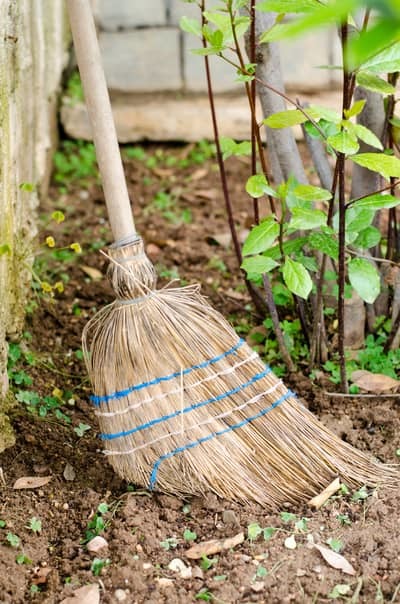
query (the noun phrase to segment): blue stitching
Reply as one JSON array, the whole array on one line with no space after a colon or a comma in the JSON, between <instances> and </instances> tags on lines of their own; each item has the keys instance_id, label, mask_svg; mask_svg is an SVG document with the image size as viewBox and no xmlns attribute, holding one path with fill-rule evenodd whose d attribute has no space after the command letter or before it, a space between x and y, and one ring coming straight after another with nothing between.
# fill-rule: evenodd
<instances>
[{"instance_id":1,"label":"blue stitching","mask_svg":"<svg viewBox=\"0 0 400 604\"><path fill-rule=\"evenodd\" d=\"M253 376L248 382L244 383L229 391L182 409L177 410L172 413L154 419L144 424L135 427L129 430L116 433L100 434L100 438L103 440L111 440L122 437L128 436L142 430L150 428L159 423L160 423L202 407L210 403L217 402L227 397L235 394L261 379L271 372L272 370L267 366L264 371Z\"/></svg>"},{"instance_id":2,"label":"blue stitching","mask_svg":"<svg viewBox=\"0 0 400 604\"><path fill-rule=\"evenodd\" d=\"M100 396L94 395L90 396L90 399L94 405L98 406L102 403L110 402L110 400L122 398L135 391L167 381L190 373L195 370L204 368L215 363L232 354L245 343L243 339L240 339L236 345L223 353L215 357L198 364L172 374L158 378L132 386L126 389L109 394Z\"/></svg>"},{"instance_id":3,"label":"blue stitching","mask_svg":"<svg viewBox=\"0 0 400 604\"><path fill-rule=\"evenodd\" d=\"M170 452L159 457L159 459L154 463L149 482L149 490L154 490L157 480L157 474L161 462L189 449L193 448L198 445L206 442L215 437L221 436L228 432L235 430L265 415L270 411L277 407L287 399L292 396L296 396L290 389L286 394L269 406L253 416L245 419L238 423L228 427L220 431L212 433L195 441L189 443L183 446L177 448Z\"/></svg>"}]
</instances>

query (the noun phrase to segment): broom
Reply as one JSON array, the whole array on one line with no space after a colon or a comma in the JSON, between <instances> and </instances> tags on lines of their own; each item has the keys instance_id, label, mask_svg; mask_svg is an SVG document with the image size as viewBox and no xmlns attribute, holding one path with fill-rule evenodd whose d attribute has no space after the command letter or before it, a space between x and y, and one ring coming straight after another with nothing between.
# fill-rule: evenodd
<instances>
[{"instance_id":1,"label":"broom","mask_svg":"<svg viewBox=\"0 0 400 604\"><path fill-rule=\"evenodd\" d=\"M92 16L88 0L67 0L76 54L85 94L114 242L108 253L110 260L108 274L117 299L96 314L83 330L83 351L94 394L91 399L95 407L108 460L120 476L136 484L181 496L212 491L219 496L243 502L252 500L270 506L300 502L314 496L338 475L350 485L397 484L399 475L395 468L380 463L342 441L320 423L235 332L225 319L211 307L201 295L198 286L156 288L156 274L144 250L143 242L135 230Z\"/></svg>"}]
</instances>

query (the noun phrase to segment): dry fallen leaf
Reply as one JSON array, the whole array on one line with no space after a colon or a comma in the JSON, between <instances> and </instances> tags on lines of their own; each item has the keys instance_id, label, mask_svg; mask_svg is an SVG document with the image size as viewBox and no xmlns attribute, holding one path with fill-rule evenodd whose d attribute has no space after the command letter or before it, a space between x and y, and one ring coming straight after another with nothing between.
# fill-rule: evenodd
<instances>
[{"instance_id":1,"label":"dry fallen leaf","mask_svg":"<svg viewBox=\"0 0 400 604\"><path fill-rule=\"evenodd\" d=\"M230 549L244 542L244 533L242 532L233 537L225 539L208 541L196 544L189 549L185 553L186 557L193 559L200 559L200 558L218 553L224 550Z\"/></svg>"},{"instance_id":2,"label":"dry fallen leaf","mask_svg":"<svg viewBox=\"0 0 400 604\"><path fill-rule=\"evenodd\" d=\"M336 569L340 570L345 573L351 575L355 575L356 572L352 565L348 562L344 556L340 554L335 552L330 549L320 545L315 545L315 548L319 551L326 562L331 566Z\"/></svg>"},{"instance_id":3,"label":"dry fallen leaf","mask_svg":"<svg viewBox=\"0 0 400 604\"><path fill-rule=\"evenodd\" d=\"M16 480L13 486L14 489L33 489L38 488L44 486L49 483L53 476L45 476L41 477L37 476L30 476L32 477L26 476L28 477L22 477Z\"/></svg>"},{"instance_id":4,"label":"dry fallen leaf","mask_svg":"<svg viewBox=\"0 0 400 604\"><path fill-rule=\"evenodd\" d=\"M309 500L308 505L315 508L315 509L319 509L333 494L339 490L341 486L340 479L336 478L334 481L329 484L326 488L313 498Z\"/></svg>"},{"instance_id":5,"label":"dry fallen leaf","mask_svg":"<svg viewBox=\"0 0 400 604\"><path fill-rule=\"evenodd\" d=\"M99 281L103 279L103 275L101 271L95 268L84 265L81 265L81 270L86 274L94 281Z\"/></svg>"},{"instance_id":6,"label":"dry fallen leaf","mask_svg":"<svg viewBox=\"0 0 400 604\"><path fill-rule=\"evenodd\" d=\"M60 604L99 604L100 600L99 585L97 584L91 584L80 588L74 591L73 595L63 600Z\"/></svg>"},{"instance_id":7,"label":"dry fallen leaf","mask_svg":"<svg viewBox=\"0 0 400 604\"><path fill-rule=\"evenodd\" d=\"M374 373L364 370L353 371L351 378L352 382L361 389L365 391L380 394L387 392L395 392L400 387L400 381L383 374Z\"/></svg>"}]
</instances>

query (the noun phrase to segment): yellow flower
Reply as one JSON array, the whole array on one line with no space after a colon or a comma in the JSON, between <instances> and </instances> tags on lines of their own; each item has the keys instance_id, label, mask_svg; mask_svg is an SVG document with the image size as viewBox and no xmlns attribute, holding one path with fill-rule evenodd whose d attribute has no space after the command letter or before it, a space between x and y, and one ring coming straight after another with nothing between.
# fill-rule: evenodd
<instances>
[{"instance_id":1,"label":"yellow flower","mask_svg":"<svg viewBox=\"0 0 400 604\"><path fill-rule=\"evenodd\" d=\"M52 394L55 398L62 399L63 393L63 391L58 388L54 388L54 391L53 389Z\"/></svg>"},{"instance_id":2,"label":"yellow flower","mask_svg":"<svg viewBox=\"0 0 400 604\"><path fill-rule=\"evenodd\" d=\"M54 284L54 289L55 289L60 293L64 292L64 284L60 281L59 281Z\"/></svg>"},{"instance_id":3,"label":"yellow flower","mask_svg":"<svg viewBox=\"0 0 400 604\"><path fill-rule=\"evenodd\" d=\"M77 242L71 243L69 247L77 253L77 254L82 252L81 245Z\"/></svg>"},{"instance_id":4,"label":"yellow flower","mask_svg":"<svg viewBox=\"0 0 400 604\"><path fill-rule=\"evenodd\" d=\"M51 217L55 222L60 223L64 221L65 220L65 216L64 213L58 210L52 213Z\"/></svg>"},{"instance_id":5,"label":"yellow flower","mask_svg":"<svg viewBox=\"0 0 400 604\"><path fill-rule=\"evenodd\" d=\"M48 236L45 241L48 247L53 248L55 245L55 241L53 237L52 236Z\"/></svg>"},{"instance_id":6,"label":"yellow flower","mask_svg":"<svg viewBox=\"0 0 400 604\"><path fill-rule=\"evenodd\" d=\"M41 287L43 291L44 292L48 293L52 292L52 287L48 282L44 281L42 282L41 283Z\"/></svg>"}]
</instances>

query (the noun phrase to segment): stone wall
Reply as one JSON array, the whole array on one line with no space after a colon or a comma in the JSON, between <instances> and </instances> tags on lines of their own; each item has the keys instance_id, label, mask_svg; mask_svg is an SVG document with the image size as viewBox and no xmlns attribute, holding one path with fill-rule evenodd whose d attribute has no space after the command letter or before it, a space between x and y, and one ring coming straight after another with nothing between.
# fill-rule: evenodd
<instances>
[{"instance_id":1,"label":"stone wall","mask_svg":"<svg viewBox=\"0 0 400 604\"><path fill-rule=\"evenodd\" d=\"M191 49L200 47L200 40L193 35L180 31L179 22L181 16L199 18L198 6L178 0L94 0L94 6L100 31L99 38L108 84L112 90L130 93L141 93L159 91L206 92L203 58L190 53ZM282 45L282 64L288 86L309 90L324 89L334 86L340 77L339 71L317 68L322 65L333 65L338 62L339 50L337 35L333 30L330 34L315 32L300 40ZM240 85L234 83L235 75L231 67L217 57L210 57L215 92L230 92Z\"/></svg>"},{"instance_id":2,"label":"stone wall","mask_svg":"<svg viewBox=\"0 0 400 604\"><path fill-rule=\"evenodd\" d=\"M0 451L13 440L4 414L5 396L8 386L6 367L7 361L7 338L17 334L22 325L27 294L31 276L30 269L33 258L34 241L36 233L36 211L39 194L45 192L50 172L51 157L56 138L56 116L61 74L68 57L66 50L67 42L67 32L63 0L0 0L0 245L0 396L3 405L0 409Z\"/></svg>"}]
</instances>

